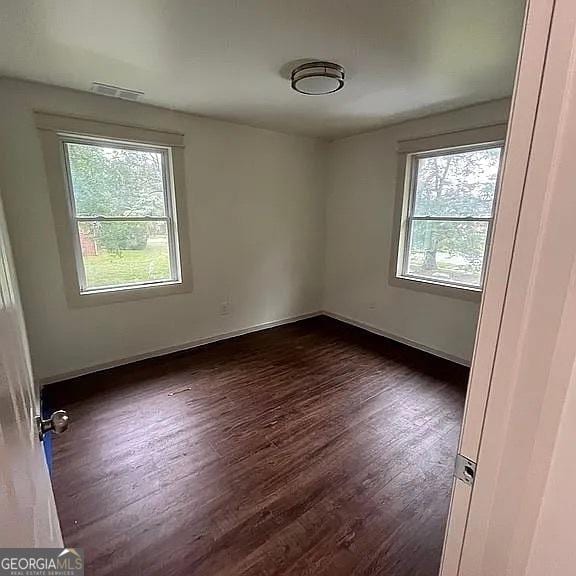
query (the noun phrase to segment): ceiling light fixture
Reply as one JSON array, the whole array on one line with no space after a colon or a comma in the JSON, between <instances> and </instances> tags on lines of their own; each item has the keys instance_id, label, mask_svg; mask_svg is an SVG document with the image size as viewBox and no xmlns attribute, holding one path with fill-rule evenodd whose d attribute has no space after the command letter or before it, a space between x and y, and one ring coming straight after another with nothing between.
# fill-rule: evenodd
<instances>
[{"instance_id":1,"label":"ceiling light fixture","mask_svg":"<svg viewBox=\"0 0 576 576\"><path fill-rule=\"evenodd\" d=\"M300 93L308 95L321 95L333 93L343 88L345 76L344 68L337 64L324 61L314 61L299 65L292 71L291 78L291 85L293 89Z\"/></svg>"}]
</instances>

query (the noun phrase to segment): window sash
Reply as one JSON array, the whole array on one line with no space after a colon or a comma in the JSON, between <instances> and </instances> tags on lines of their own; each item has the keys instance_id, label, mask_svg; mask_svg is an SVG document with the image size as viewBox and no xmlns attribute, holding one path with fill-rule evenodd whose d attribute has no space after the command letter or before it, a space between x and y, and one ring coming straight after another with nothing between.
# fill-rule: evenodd
<instances>
[{"instance_id":1,"label":"window sash","mask_svg":"<svg viewBox=\"0 0 576 576\"><path fill-rule=\"evenodd\" d=\"M450 219L430 217L413 217L407 219L406 234L404 241L405 245L403 252L401 277L403 277L439 285L450 286L475 290L481 290L484 283L486 269L489 251L489 242L491 237L493 222L493 218L456 218ZM419 275L409 271L409 262L412 232L412 221L429 221L452 222L488 222L484 246L480 280L478 284L474 284L462 282L455 280L446 280L436 279L429 276Z\"/></svg>"},{"instance_id":2,"label":"window sash","mask_svg":"<svg viewBox=\"0 0 576 576\"><path fill-rule=\"evenodd\" d=\"M402 246L400 277L412 279L427 283L479 291L482 290L484 283L496 206L496 196L498 191L503 161L502 156L504 145L504 141L499 141L437 150L411 153L407 155L409 171L407 212L405 220L404 235ZM500 148L498 172L491 209L490 217L456 216L414 216L418 175L418 167L420 159L491 149ZM487 222L488 224L479 284L471 284L451 280L447 281L426 276L421 276L408 271L409 267L410 246L412 234L412 224L415 221L458 222Z\"/></svg>"},{"instance_id":3,"label":"window sash","mask_svg":"<svg viewBox=\"0 0 576 576\"><path fill-rule=\"evenodd\" d=\"M86 136L59 134L67 189L67 201L70 219L73 225L73 239L76 270L81 294L116 291L157 285L176 284L182 282L180 257L175 210L175 198L172 172L171 147L165 147L120 141L120 142ZM82 144L100 147L119 148L148 152L161 153L164 207L165 216L78 216L76 212L76 203L72 181L67 147L68 143ZM165 280L158 280L124 284L117 284L104 287L91 288L87 286L86 273L79 232L79 223L84 222L156 222L166 222L169 253L170 271L170 278Z\"/></svg>"},{"instance_id":4,"label":"window sash","mask_svg":"<svg viewBox=\"0 0 576 576\"><path fill-rule=\"evenodd\" d=\"M161 163L163 187L164 209L164 216L171 216L173 212L173 192L172 183L169 177L171 170L171 148L165 147L135 143L121 142L112 141L89 137L60 134L61 144L63 152L64 164L65 171L71 205L71 213L74 218L79 218L84 216L78 216L76 208L76 200L73 188L68 153L67 144L78 144L102 148L123 149L144 152L153 152L161 155ZM117 216L120 218L130 218L130 216ZM87 216L87 218L95 218L98 216Z\"/></svg>"},{"instance_id":5,"label":"window sash","mask_svg":"<svg viewBox=\"0 0 576 576\"><path fill-rule=\"evenodd\" d=\"M159 216L151 217L145 216L129 217L131 216L123 217L116 217L96 216L92 217L78 216L73 216L74 219L79 222L85 221L94 222L110 222L123 221L145 222L164 221L168 221L172 219L167 216Z\"/></svg>"},{"instance_id":6,"label":"window sash","mask_svg":"<svg viewBox=\"0 0 576 576\"><path fill-rule=\"evenodd\" d=\"M481 290L484 283L487 262L489 251L489 242L491 237L493 222L493 218L488 218L478 219L468 218L448 220L443 219L414 217L407 220L406 233L404 241L405 245L403 252L401 277L415 279L430 283L476 290ZM483 259L479 284L473 284L461 282L454 280L447 280L435 279L429 276L424 276L415 274L409 271L409 266L410 246L412 231L412 222L415 220L441 221L485 222L488 222L486 240L484 246Z\"/></svg>"},{"instance_id":7,"label":"window sash","mask_svg":"<svg viewBox=\"0 0 576 576\"><path fill-rule=\"evenodd\" d=\"M453 217L449 216L418 216L414 215L416 200L416 195L420 160L443 156L456 155L464 153L494 149L500 149L499 164L496 186L491 208L491 213L489 217L462 216L454 218L471 218L479 220L484 218L489 219L494 219L496 194L500 178L500 172L502 164L502 156L504 145L504 141L494 142L449 148L431 151L413 153L409 154L411 170L410 175L409 189L408 218L416 219L419 218L438 218L449 219Z\"/></svg>"},{"instance_id":8,"label":"window sash","mask_svg":"<svg viewBox=\"0 0 576 576\"><path fill-rule=\"evenodd\" d=\"M473 217L469 216L465 217L423 216L409 216L408 218L413 221L430 221L453 222L488 222L494 219L491 217Z\"/></svg>"}]
</instances>

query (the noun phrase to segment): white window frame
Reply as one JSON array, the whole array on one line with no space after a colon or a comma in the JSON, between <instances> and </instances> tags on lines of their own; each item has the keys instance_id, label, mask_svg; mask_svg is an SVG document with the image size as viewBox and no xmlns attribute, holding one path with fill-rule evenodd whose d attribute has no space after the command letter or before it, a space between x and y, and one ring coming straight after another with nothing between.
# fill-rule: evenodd
<instances>
[{"instance_id":1,"label":"white window frame","mask_svg":"<svg viewBox=\"0 0 576 576\"><path fill-rule=\"evenodd\" d=\"M171 148L128 142L111 141L106 139L70 134L59 134L66 177L69 214L73 230L76 267L81 294L99 293L122 290L131 290L151 286L175 284L181 283L181 269L178 236L176 222L176 216L172 168L172 157ZM103 216L93 217L78 216L76 212L76 206L67 148L68 143L159 153L162 159L163 193L164 198L165 216L159 217L107 217ZM80 222L130 222L165 222L167 229L171 278L164 280L142 282L89 288L86 279L78 226Z\"/></svg>"},{"instance_id":2,"label":"white window frame","mask_svg":"<svg viewBox=\"0 0 576 576\"><path fill-rule=\"evenodd\" d=\"M36 112L35 119L41 137L62 269L64 291L69 305L73 307L100 305L138 299L164 296L191 291L192 287L184 165L184 147L182 134L88 119ZM78 217L75 211L75 201L66 153L66 143L78 143L157 152L162 154L166 215L161 217ZM171 279L91 288L87 287L78 230L78 221L167 221L169 244Z\"/></svg>"},{"instance_id":3,"label":"white window frame","mask_svg":"<svg viewBox=\"0 0 576 576\"><path fill-rule=\"evenodd\" d=\"M489 259L492 230L497 207L500 176L503 158L506 129L505 125L496 125L444 134L399 143L398 187L394 225L395 233L392 249L390 283L395 286L434 293L441 295L476 301L480 299ZM491 213L489 217L454 217L414 216L413 212L416 195L418 161L423 158L483 149L501 148L499 170ZM483 259L480 286L452 281L438 280L408 273L409 242L412 224L415 220L441 221L488 222L488 227Z\"/></svg>"}]
</instances>

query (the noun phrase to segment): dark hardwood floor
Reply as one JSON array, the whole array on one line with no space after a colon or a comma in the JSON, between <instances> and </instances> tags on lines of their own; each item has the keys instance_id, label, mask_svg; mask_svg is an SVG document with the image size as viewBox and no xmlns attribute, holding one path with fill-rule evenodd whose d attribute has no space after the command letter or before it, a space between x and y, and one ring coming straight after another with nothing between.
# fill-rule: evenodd
<instances>
[{"instance_id":1,"label":"dark hardwood floor","mask_svg":"<svg viewBox=\"0 0 576 576\"><path fill-rule=\"evenodd\" d=\"M290 575L339 576L350 575L437 576L449 501L453 464L464 403L467 369L326 318L316 318L157 359L149 360L47 387L44 392L51 407L67 409L71 419L70 431L54 440L53 483L66 545L85 548L87 575L146 576Z\"/></svg>"}]
</instances>

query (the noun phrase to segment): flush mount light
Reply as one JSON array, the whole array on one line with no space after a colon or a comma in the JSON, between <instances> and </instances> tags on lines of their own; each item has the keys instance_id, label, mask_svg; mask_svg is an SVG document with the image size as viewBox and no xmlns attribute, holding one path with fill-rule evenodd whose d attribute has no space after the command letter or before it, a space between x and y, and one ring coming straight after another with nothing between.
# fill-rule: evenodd
<instances>
[{"instance_id":1,"label":"flush mount light","mask_svg":"<svg viewBox=\"0 0 576 576\"><path fill-rule=\"evenodd\" d=\"M294 90L303 94L310 95L321 95L333 93L341 89L344 85L344 81L345 75L343 67L334 63L323 61L315 61L300 65L293 70L291 76L291 85Z\"/></svg>"}]
</instances>

